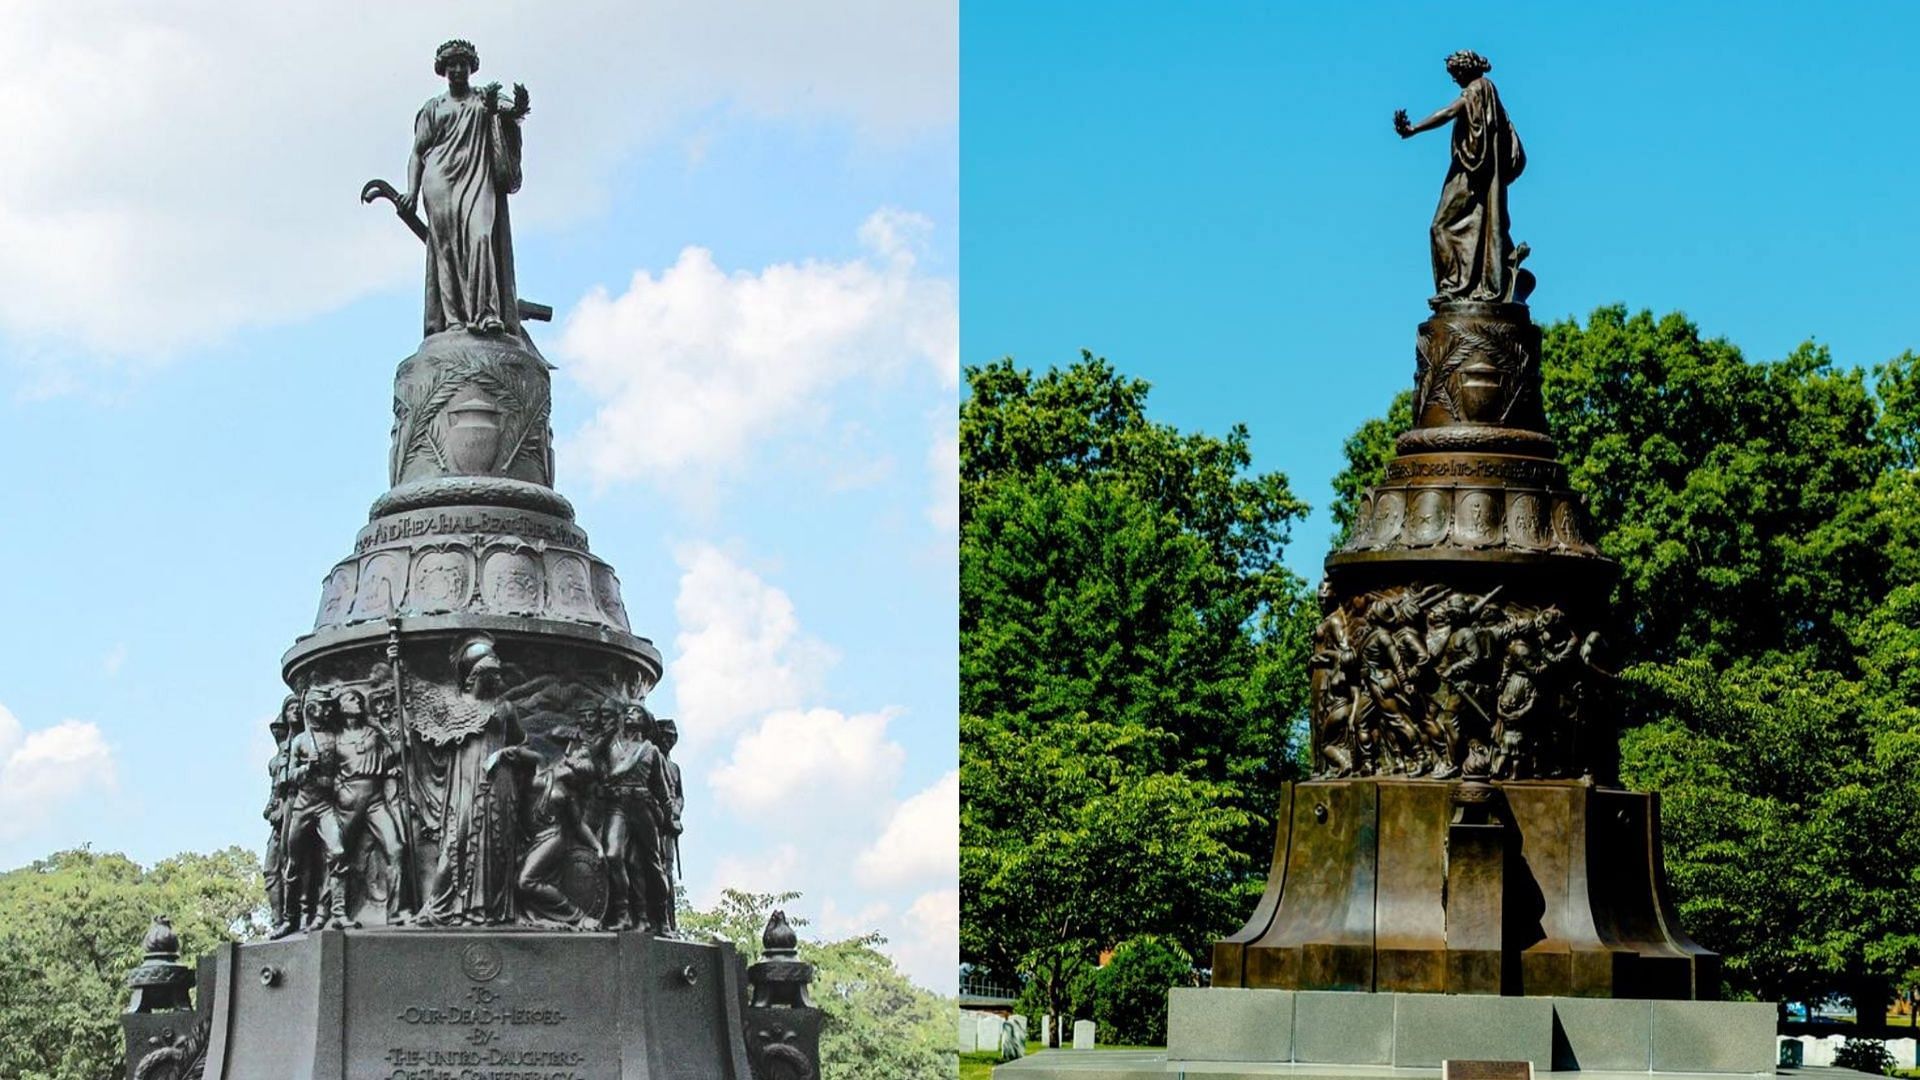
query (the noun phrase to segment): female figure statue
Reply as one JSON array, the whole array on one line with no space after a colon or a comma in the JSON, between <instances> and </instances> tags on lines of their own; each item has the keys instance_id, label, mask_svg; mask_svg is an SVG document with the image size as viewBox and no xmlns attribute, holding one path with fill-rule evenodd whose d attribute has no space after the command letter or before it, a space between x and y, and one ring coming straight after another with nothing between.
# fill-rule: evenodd
<instances>
[{"instance_id":1,"label":"female figure statue","mask_svg":"<svg viewBox=\"0 0 1920 1080\"><path fill-rule=\"evenodd\" d=\"M1485 77L1491 66L1484 57L1466 50L1447 57L1446 69L1463 90L1457 99L1416 124L1409 123L1405 110L1395 111L1395 131L1404 139L1452 121L1451 162L1431 228L1431 249L1436 294L1433 300L1524 301L1532 280L1517 269L1528 248L1512 244L1506 187L1524 171L1525 155L1492 82Z\"/></svg>"},{"instance_id":2,"label":"female figure statue","mask_svg":"<svg viewBox=\"0 0 1920 1080\"><path fill-rule=\"evenodd\" d=\"M522 771L540 764L540 754L527 745L516 708L503 697L504 673L490 636L476 635L463 641L453 659L460 690L447 709L449 715L415 729L419 750L414 756L421 815L433 824L439 847L427 889L423 925L498 924L515 920L515 896L519 865Z\"/></svg>"},{"instance_id":3,"label":"female figure statue","mask_svg":"<svg viewBox=\"0 0 1920 1080\"><path fill-rule=\"evenodd\" d=\"M480 65L472 43L456 39L439 46L433 69L448 80L448 91L429 100L418 113L408 172L408 191L396 201L408 215L424 200L428 253L424 334L465 328L478 334L519 333L507 199L521 184L521 140L519 124L530 107L525 87L515 84L511 106L502 110L498 83L475 89L468 82Z\"/></svg>"}]
</instances>

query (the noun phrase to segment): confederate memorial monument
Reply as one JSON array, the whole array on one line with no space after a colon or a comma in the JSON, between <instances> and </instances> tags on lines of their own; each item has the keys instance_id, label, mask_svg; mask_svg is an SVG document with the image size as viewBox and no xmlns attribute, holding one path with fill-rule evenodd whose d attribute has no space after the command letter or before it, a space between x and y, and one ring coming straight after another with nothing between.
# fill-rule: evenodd
<instances>
[{"instance_id":1,"label":"confederate memorial monument","mask_svg":"<svg viewBox=\"0 0 1920 1080\"><path fill-rule=\"evenodd\" d=\"M201 961L191 1013L171 931L155 925L127 1019L130 1075L140 1080L329 1080L458 1078L800 1080L817 1075L820 1016L805 996L812 968L796 959L793 930L777 912L765 935L767 958L747 971L730 944L680 936L674 918L683 803L674 721L654 716L645 701L664 671L659 650L632 631L614 569L594 555L568 501L554 489L549 366L525 329L552 310L517 297L508 203L522 183L522 129L531 109L526 88L472 84L481 62L473 44L455 39L437 49L432 68L447 84L417 112L403 191L380 179L365 184L362 201L387 200L426 249L423 338L395 373L388 482L348 554L324 575L315 624L282 658L289 694L271 724L276 749L266 777L267 879L274 940L226 946Z\"/></svg>"},{"instance_id":2,"label":"confederate memorial monument","mask_svg":"<svg viewBox=\"0 0 1920 1080\"><path fill-rule=\"evenodd\" d=\"M1535 283L1511 234L1506 191L1527 166L1523 148L1480 55L1459 51L1445 61L1460 96L1417 124L1395 113L1400 137L1450 126L1450 162L1430 231L1434 292L1415 339L1414 428L1399 437L1384 480L1361 496L1350 539L1327 559L1311 662L1312 779L1287 786L1277 810L1269 883L1243 928L1214 945L1211 988L1171 992L1168 1057L1104 1075L1170 1076L1194 1060L1434 1067L1449 1059L1528 1061L1539 1070L1772 1072L1774 1004L1718 1002L1719 958L1684 935L1664 883L1657 796L1618 788L1608 701L1608 600L1616 565L1602 554L1548 432L1541 391L1540 334L1525 303ZM1045 1055L1013 1067L1021 1075L1072 1075Z\"/></svg>"}]
</instances>

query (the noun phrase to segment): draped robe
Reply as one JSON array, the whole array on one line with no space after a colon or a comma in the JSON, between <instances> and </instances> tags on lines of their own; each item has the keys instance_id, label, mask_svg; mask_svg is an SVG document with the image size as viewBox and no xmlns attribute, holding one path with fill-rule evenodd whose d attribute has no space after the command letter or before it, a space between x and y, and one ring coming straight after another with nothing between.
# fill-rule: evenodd
<instances>
[{"instance_id":1,"label":"draped robe","mask_svg":"<svg viewBox=\"0 0 1920 1080\"><path fill-rule=\"evenodd\" d=\"M422 161L421 200L428 229L424 332L428 335L460 327L475 328L488 319L498 319L507 333L520 333L506 196L518 190L521 182L520 129L516 120L486 109L482 93L475 89L460 97L446 92L427 101L416 115L414 153Z\"/></svg>"},{"instance_id":2,"label":"draped robe","mask_svg":"<svg viewBox=\"0 0 1920 1080\"><path fill-rule=\"evenodd\" d=\"M1495 302L1506 298L1513 245L1507 206L1507 187L1524 169L1526 155L1491 82L1482 76L1463 88L1451 135L1451 162L1431 228L1432 256L1436 298Z\"/></svg>"}]
</instances>

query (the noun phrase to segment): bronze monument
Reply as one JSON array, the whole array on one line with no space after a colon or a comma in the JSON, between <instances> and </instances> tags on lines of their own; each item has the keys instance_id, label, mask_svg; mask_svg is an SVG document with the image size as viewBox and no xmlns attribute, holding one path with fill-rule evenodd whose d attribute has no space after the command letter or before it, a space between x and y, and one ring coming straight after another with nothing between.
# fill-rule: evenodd
<instances>
[{"instance_id":1,"label":"bronze monument","mask_svg":"<svg viewBox=\"0 0 1920 1080\"><path fill-rule=\"evenodd\" d=\"M1404 138L1451 122L1451 160L1430 235L1436 295L1415 339L1415 427L1400 437L1385 480L1362 495L1349 541L1328 557L1311 667L1312 780L1288 786L1280 805L1269 885L1246 926L1214 947L1215 986L1522 995L1692 999L1717 997L1719 959L1682 933L1663 882L1657 798L1614 785L1604 629L1615 564L1596 549L1581 500L1570 488L1545 421L1540 384L1540 335L1524 302L1534 283L1511 239L1506 189L1526 165L1520 141L1478 54L1460 51L1445 61L1461 96L1417 125L1396 112L1395 129Z\"/></svg>"},{"instance_id":2,"label":"bronze monument","mask_svg":"<svg viewBox=\"0 0 1920 1080\"><path fill-rule=\"evenodd\" d=\"M754 977L803 986L812 968L792 957L748 971L730 945L679 936L673 916L682 806L673 721L655 718L644 702L663 674L660 651L631 630L614 569L592 554L568 501L553 489L550 368L524 326L552 312L517 298L507 198L521 187L521 126L530 111L526 88L470 85L480 57L472 43L454 39L437 49L432 67L448 84L417 113L404 193L377 179L362 187L363 203L385 197L426 247L424 338L395 373L388 491L377 499L349 554L324 574L315 625L282 658L290 694L272 725L266 868L274 940L226 947L201 963L198 1021L129 1021L147 1074L247 1080L406 1076L684 1077L717 1080L817 1076L819 1014L800 994L748 994ZM149 994L135 1004L178 1011L182 1003ZM792 932L779 920L768 931L777 947Z\"/></svg>"}]
</instances>

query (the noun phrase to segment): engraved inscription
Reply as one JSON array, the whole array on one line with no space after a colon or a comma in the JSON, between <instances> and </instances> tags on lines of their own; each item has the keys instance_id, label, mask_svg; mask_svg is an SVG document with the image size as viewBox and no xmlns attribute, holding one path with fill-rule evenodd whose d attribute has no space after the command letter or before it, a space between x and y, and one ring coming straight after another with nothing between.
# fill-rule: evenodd
<instances>
[{"instance_id":1,"label":"engraved inscription","mask_svg":"<svg viewBox=\"0 0 1920 1080\"><path fill-rule=\"evenodd\" d=\"M1388 462L1387 480L1407 480L1423 478L1474 478L1503 480L1523 483L1546 484L1557 481L1559 468L1554 462L1518 458L1505 460L1486 458L1444 458L1437 460L1402 458Z\"/></svg>"},{"instance_id":2,"label":"engraved inscription","mask_svg":"<svg viewBox=\"0 0 1920 1080\"><path fill-rule=\"evenodd\" d=\"M381 1057L392 1069L385 1080L585 1080L592 1056L566 1038L569 1015L563 1008L508 999L504 994L481 985L469 986L463 999L445 1002L422 1002L401 1006L393 1015L406 1032L417 1033L424 1041L389 1045ZM477 952L472 946L462 954L462 969L479 968L490 979L499 972L499 957L491 945L482 944Z\"/></svg>"},{"instance_id":3,"label":"engraved inscription","mask_svg":"<svg viewBox=\"0 0 1920 1080\"><path fill-rule=\"evenodd\" d=\"M423 536L452 534L461 535L508 535L585 548L586 535L578 529L539 515L482 509L422 511L382 520L364 529L356 543L355 554L361 554L371 548Z\"/></svg>"}]
</instances>

